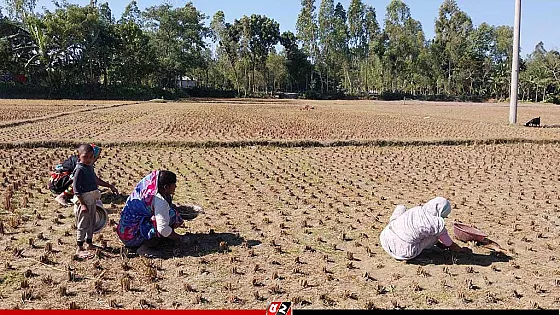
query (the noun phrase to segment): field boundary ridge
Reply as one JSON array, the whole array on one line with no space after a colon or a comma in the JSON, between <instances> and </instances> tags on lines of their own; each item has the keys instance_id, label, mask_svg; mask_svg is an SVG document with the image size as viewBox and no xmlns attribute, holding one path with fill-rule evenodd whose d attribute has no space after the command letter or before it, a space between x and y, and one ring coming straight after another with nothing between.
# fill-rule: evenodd
<instances>
[{"instance_id":1,"label":"field boundary ridge","mask_svg":"<svg viewBox=\"0 0 560 315\"><path fill-rule=\"evenodd\" d=\"M144 147L146 146L160 148L170 147L191 148L232 148L257 146L268 147L291 148L299 147L306 148L318 147L319 148L355 146L386 147L433 146L487 145L506 144L519 144L523 143L532 144L560 144L560 139L535 139L513 138L502 138L498 139L452 139L430 140L338 140L328 141L306 140L250 140L228 141L160 141L155 140L141 141L115 142L93 141L98 145L104 147ZM83 142L73 141L53 140L55 141L32 141L10 142L0 142L0 149L33 148L74 148L85 142L90 142L93 140L84 140Z\"/></svg>"}]
</instances>

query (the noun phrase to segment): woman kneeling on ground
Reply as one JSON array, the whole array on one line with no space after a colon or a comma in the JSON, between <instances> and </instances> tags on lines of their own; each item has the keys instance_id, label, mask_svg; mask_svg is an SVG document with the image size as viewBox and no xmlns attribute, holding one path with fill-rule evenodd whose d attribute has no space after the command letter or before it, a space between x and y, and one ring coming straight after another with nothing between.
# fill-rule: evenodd
<instances>
[{"instance_id":1,"label":"woman kneeling on ground","mask_svg":"<svg viewBox=\"0 0 560 315\"><path fill-rule=\"evenodd\" d=\"M447 249L458 252L471 252L469 248L465 247L461 247L452 241L445 227L444 219L450 214L451 210L450 202L446 199L441 197L437 197L423 205L408 209L403 205L398 205L391 216L388 224L381 233L380 238L381 245L386 252L394 258L398 260L409 260L418 256L423 250L437 245L438 247Z\"/></svg>"},{"instance_id":2,"label":"woman kneeling on ground","mask_svg":"<svg viewBox=\"0 0 560 315\"><path fill-rule=\"evenodd\" d=\"M181 244L185 244L189 242L189 236L176 233L175 229L181 226L184 222L179 212L175 210L172 201L172 197L175 192L176 186L176 175L172 172L164 170L160 171L153 171L139 182L134 190L128 198L122 211L119 224L117 228L117 234L126 247L131 248L138 248L137 253L141 255L150 254L160 243L163 239L169 239Z\"/></svg>"}]
</instances>

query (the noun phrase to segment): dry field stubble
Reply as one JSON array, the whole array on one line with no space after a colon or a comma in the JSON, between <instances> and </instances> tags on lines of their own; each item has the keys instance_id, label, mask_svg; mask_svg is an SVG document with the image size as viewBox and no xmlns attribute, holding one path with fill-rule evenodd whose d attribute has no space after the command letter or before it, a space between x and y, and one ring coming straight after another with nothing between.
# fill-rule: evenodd
<instances>
[{"instance_id":1,"label":"dry field stubble","mask_svg":"<svg viewBox=\"0 0 560 315\"><path fill-rule=\"evenodd\" d=\"M559 139L556 129L509 127L506 123L508 108L502 105L415 104L350 102L350 106L338 102L234 102L234 107L221 101L189 103L139 104L70 114L57 119L57 123L39 121L0 129L0 143L78 139L109 143L135 142L139 145L106 147L95 169L102 178L115 181L124 196L103 195L112 221L94 241L107 245L92 262L72 261L74 247L74 219L70 208L59 208L45 187L49 169L73 152L65 148L17 148L0 150L0 191L3 201L0 212L0 308L264 308L271 300L290 300L301 308L558 308L560 280L558 210L559 148L558 144L529 144L487 145L302 148L253 147L193 149L177 147L155 148L145 141L162 140L195 141L281 140L412 139L518 139L542 140ZM126 197L138 180L152 169L174 170L180 177L175 201L202 204L207 213L187 223L186 230L196 235L197 245L168 254L173 257L164 260L122 259L119 251L121 244L113 231ZM452 200L453 211L446 224L451 231L453 219L477 226L504 247L511 258L497 256L484 249L474 248L474 256L454 256L434 250L407 264L394 261L379 246L378 237L396 203L416 206L437 194ZM540 115L544 124L556 124L560 117L553 107L535 106L520 107L520 122ZM90 127L78 132L71 124L78 122ZM300 110L306 103L316 108L307 112Z\"/></svg>"},{"instance_id":2,"label":"dry field stubble","mask_svg":"<svg viewBox=\"0 0 560 315\"><path fill-rule=\"evenodd\" d=\"M487 146L359 147L317 148L277 148L257 147L201 149L107 148L97 166L101 178L112 178L123 193L128 194L136 182L151 169L164 168L177 172L179 179L176 201L202 204L207 214L186 223L186 230L196 235L197 245L174 253L166 260L122 259L119 254L120 243L112 229L125 199L104 195L112 223L94 240L98 244L107 243L99 258L86 262L73 261L74 240L73 219L70 208L59 208L44 187L48 167L72 153L69 149L13 149L0 151L0 166L4 206L0 215L4 233L0 235L0 275L0 308L165 308L263 308L271 300L291 300L300 308L556 308L560 306L557 293L560 282L558 211L559 147L555 145L516 144ZM450 230L453 219L475 225L505 247L511 259L497 256L484 249L474 248L474 256L452 256L446 252L432 251L409 263L400 263L390 258L378 244L378 236L395 204L416 205L435 195L447 196L453 203L453 211L446 223Z\"/></svg>"},{"instance_id":3,"label":"dry field stubble","mask_svg":"<svg viewBox=\"0 0 560 315\"><path fill-rule=\"evenodd\" d=\"M26 119L31 119L45 116L82 110L85 108L89 108L102 107L112 105L133 103L134 102L118 101L87 101L65 100L32 100L10 99L0 99L0 125L5 122L12 121L18 121Z\"/></svg>"},{"instance_id":4,"label":"dry field stubble","mask_svg":"<svg viewBox=\"0 0 560 315\"><path fill-rule=\"evenodd\" d=\"M508 106L494 104L462 105L444 103L432 105L421 104L407 105L397 103L359 101L343 103L335 102L308 102L295 100L280 102L225 104L218 102L158 103L144 103L71 114L56 119L56 124L47 120L0 129L0 142L27 142L77 139L109 143L184 141L188 142L227 141L275 141L310 140L326 142L340 140L390 140L394 141L411 140L424 140L435 141L444 140L533 139L560 139L559 129L511 127L507 124ZM520 122L541 115L543 124L560 124L560 113L552 106L533 105L520 108ZM313 110L301 110L307 104L314 106ZM76 130L75 125L84 126Z\"/></svg>"}]
</instances>

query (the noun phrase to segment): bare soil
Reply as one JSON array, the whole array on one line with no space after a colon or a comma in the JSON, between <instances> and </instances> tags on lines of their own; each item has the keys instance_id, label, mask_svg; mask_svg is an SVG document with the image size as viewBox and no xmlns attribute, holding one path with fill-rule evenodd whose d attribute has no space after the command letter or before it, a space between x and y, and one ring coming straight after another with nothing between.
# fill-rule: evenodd
<instances>
[{"instance_id":1,"label":"bare soil","mask_svg":"<svg viewBox=\"0 0 560 315\"><path fill-rule=\"evenodd\" d=\"M427 104L421 103L404 105L398 102L342 101L323 102L299 100L255 103L249 101L245 103L235 102L230 104L215 102L146 103L74 113L60 117L55 121L47 120L0 129L0 142L61 141L76 139L114 144L129 143L181 141L198 142L213 141L314 140L327 142L338 140L421 140L425 141L475 139L479 140L498 139L560 139L560 128L528 128L521 126L508 126L509 108L503 104L462 104L445 103ZM555 105L522 105L519 109L519 123L524 122L534 117L541 116L542 125L560 124L560 112ZM315 109L304 110L306 105Z\"/></svg>"},{"instance_id":2,"label":"bare soil","mask_svg":"<svg viewBox=\"0 0 560 315\"><path fill-rule=\"evenodd\" d=\"M102 194L111 222L94 240L101 247L95 260L74 261L74 219L71 208L60 207L45 186L50 168L72 154L71 148L16 148L0 150L0 192L3 202L0 208L0 262L0 309L139 308L186 309L263 309L272 300L291 300L297 309L344 308L468 309L559 308L560 264L557 254L560 234L559 207L559 144L520 143L495 145L352 146L321 148L248 146L235 148L197 148L134 146L106 147L95 167L100 177L117 185L122 195ZM170 169L179 175L175 202L201 204L206 213L187 222L181 232L193 233L195 245L176 249L164 244L168 256L156 259L124 258L114 229L127 196L141 178L154 169ZM446 224L452 236L452 221L463 222L481 229L506 250L506 256L476 245L458 242L473 249L474 255L453 255L443 250L430 250L408 263L395 261L381 249L378 238L396 204L411 207L425 202L435 196L450 198L453 210ZM337 104L313 103L320 118L329 117L332 129L341 131L352 124L336 116L356 119L355 127L376 116L412 121L403 128L423 139L435 137L412 122L431 120L420 116L441 117L464 138L477 133L463 122L477 123L478 110L489 110L488 114L479 116L501 136L508 136L507 130L530 139L548 139L556 135L537 128L510 127L501 122L502 106L465 105L377 104L373 110L362 104L341 105L337 116ZM253 129L261 125L249 120L236 134L228 123L240 118L243 105L177 104L152 104L152 113L159 118L172 111L170 122L182 111L195 122L230 113L217 127L228 131L232 138L257 134ZM124 113L135 113L124 126L107 124L127 137L147 138L137 120L146 123L148 103L95 111L119 121ZM288 105L283 102L255 110L260 116L285 122L298 119L300 103ZM42 121L15 128L29 139L41 139ZM218 133L193 135L193 139L223 139ZM542 111L540 105L528 107L529 117ZM91 140L111 139L93 130ZM355 128L354 133L366 136L366 129ZM408 139L405 131L394 133L401 139ZM87 114L77 114L75 118L87 121ZM555 117L553 107L541 107ZM189 114L190 106L204 110ZM272 137L283 137L286 133L279 130ZM316 134L306 128L306 138ZM308 117L307 123L323 124ZM171 129L166 135L179 138ZM449 113L435 107L450 107ZM336 136L335 131L325 129L330 136ZM402 106L402 112L391 106ZM408 115L417 111L417 118ZM313 115L312 110L301 115Z\"/></svg>"}]
</instances>

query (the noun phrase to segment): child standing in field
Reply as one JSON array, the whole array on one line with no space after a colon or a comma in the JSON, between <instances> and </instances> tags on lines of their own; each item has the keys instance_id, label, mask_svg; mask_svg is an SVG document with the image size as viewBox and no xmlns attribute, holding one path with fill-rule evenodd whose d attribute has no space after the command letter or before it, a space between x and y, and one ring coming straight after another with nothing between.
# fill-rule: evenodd
<instances>
[{"instance_id":1,"label":"child standing in field","mask_svg":"<svg viewBox=\"0 0 560 315\"><path fill-rule=\"evenodd\" d=\"M68 202L73 196L72 174L79 160L78 155L73 155L61 163L55 166L54 170L51 174L48 185L49 189L54 193L58 194L55 200L63 206L69 206ZM94 153L94 163L98 160L102 151L100 147L92 143L91 145ZM115 187L99 179L98 185L108 187L114 192L117 191Z\"/></svg>"},{"instance_id":2,"label":"child standing in field","mask_svg":"<svg viewBox=\"0 0 560 315\"><path fill-rule=\"evenodd\" d=\"M77 235L77 248L76 253L78 257L83 259L92 258L93 254L88 251L94 249L93 242L93 234L96 217L96 202L100 199L101 195L98 189L98 179L94 172L93 163L95 159L93 147L88 144L83 144L78 149L79 162L77 164L73 174L73 191L79 201L74 207L74 212L76 217ZM84 241L87 245L87 250L84 246Z\"/></svg>"}]
</instances>

